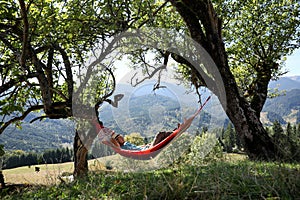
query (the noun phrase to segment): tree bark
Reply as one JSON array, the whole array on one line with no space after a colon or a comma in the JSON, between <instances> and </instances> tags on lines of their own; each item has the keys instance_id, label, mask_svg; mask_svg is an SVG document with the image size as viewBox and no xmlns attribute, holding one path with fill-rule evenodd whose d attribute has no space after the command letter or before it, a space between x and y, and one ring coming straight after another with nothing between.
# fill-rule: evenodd
<instances>
[{"instance_id":1,"label":"tree bark","mask_svg":"<svg viewBox=\"0 0 300 200\"><path fill-rule=\"evenodd\" d=\"M231 121L234 125L236 131L239 136L244 147L246 152L250 159L269 160L274 160L276 157L276 150L273 141L270 137L260 121L259 116L257 116L256 111L251 108L248 102L246 102L244 98L239 96L235 94L230 91L226 92L227 100L227 107L223 109L225 109L227 115Z\"/></svg>"},{"instance_id":2,"label":"tree bark","mask_svg":"<svg viewBox=\"0 0 300 200\"><path fill-rule=\"evenodd\" d=\"M88 170L88 165L87 158L88 150L85 146L81 139L77 130L76 130L73 147L74 151L74 177L81 177L87 174Z\"/></svg>"}]
</instances>

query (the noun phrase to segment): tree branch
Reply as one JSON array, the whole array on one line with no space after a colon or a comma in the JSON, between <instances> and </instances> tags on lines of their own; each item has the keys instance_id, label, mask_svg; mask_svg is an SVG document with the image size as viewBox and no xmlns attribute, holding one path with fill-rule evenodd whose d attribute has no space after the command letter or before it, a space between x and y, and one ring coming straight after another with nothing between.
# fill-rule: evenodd
<instances>
[{"instance_id":1,"label":"tree branch","mask_svg":"<svg viewBox=\"0 0 300 200\"><path fill-rule=\"evenodd\" d=\"M17 84L21 82L25 81L30 78L36 77L38 75L35 73L31 73L33 74L22 75L24 76L19 76L14 79L12 79L6 83L1 85L0 88L0 94L1 94L6 91L13 87Z\"/></svg>"},{"instance_id":2,"label":"tree branch","mask_svg":"<svg viewBox=\"0 0 300 200\"><path fill-rule=\"evenodd\" d=\"M25 119L26 116L31 112L36 110L40 110L43 109L44 106L42 105L36 105L34 106L33 106L27 109L21 116L17 117L15 117L6 122L1 126L0 130L0 134L2 134L5 129L11 124L17 121L19 121Z\"/></svg>"},{"instance_id":3,"label":"tree branch","mask_svg":"<svg viewBox=\"0 0 300 200\"><path fill-rule=\"evenodd\" d=\"M68 85L68 101L71 105L72 100L73 90L73 76L71 66L71 62L70 64L69 58L66 52L63 48L56 44L53 46L61 53L63 60L66 71L66 81Z\"/></svg>"},{"instance_id":4,"label":"tree branch","mask_svg":"<svg viewBox=\"0 0 300 200\"><path fill-rule=\"evenodd\" d=\"M26 6L24 0L19 0L19 2L21 10L21 14L23 21L24 25L23 32L23 36L22 41L23 39L22 49L22 53L19 61L22 68L28 70L28 68L26 68L26 58L28 53L29 41L28 43L29 33L29 24L27 16L27 11Z\"/></svg>"},{"instance_id":5,"label":"tree branch","mask_svg":"<svg viewBox=\"0 0 300 200\"><path fill-rule=\"evenodd\" d=\"M131 79L131 82L130 82L133 87L135 87L141 83L148 79L151 79L156 73L165 69L166 69L167 66L163 64L164 65L162 65L159 67L154 69L149 75L150 76L145 77L142 79L141 80L135 79L135 83L133 83L133 80L137 74L136 72Z\"/></svg>"},{"instance_id":6,"label":"tree branch","mask_svg":"<svg viewBox=\"0 0 300 200\"><path fill-rule=\"evenodd\" d=\"M15 55L19 55L20 53L6 38L1 35L3 34L0 34L0 39L10 50L14 52Z\"/></svg>"}]
</instances>

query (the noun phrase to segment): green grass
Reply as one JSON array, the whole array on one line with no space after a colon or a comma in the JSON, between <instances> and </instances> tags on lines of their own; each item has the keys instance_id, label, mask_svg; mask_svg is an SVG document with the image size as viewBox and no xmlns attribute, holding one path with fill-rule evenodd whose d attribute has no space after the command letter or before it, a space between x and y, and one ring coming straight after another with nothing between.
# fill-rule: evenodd
<instances>
[{"instance_id":1,"label":"green grass","mask_svg":"<svg viewBox=\"0 0 300 200\"><path fill-rule=\"evenodd\" d=\"M199 166L180 166L172 167L155 171L139 173L130 173L95 171L91 172L86 178L69 183L64 183L47 186L38 186L27 187L8 194L3 192L1 199L300 199L300 164L294 164L275 163L261 162L254 162L246 160L234 161L227 160L214 162Z\"/></svg>"}]
</instances>

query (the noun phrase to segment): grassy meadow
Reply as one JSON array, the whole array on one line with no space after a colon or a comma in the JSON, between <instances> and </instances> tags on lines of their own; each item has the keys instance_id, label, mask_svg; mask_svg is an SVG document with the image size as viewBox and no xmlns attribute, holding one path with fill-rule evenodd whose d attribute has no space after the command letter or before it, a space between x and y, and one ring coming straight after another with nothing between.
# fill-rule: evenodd
<instances>
[{"instance_id":1,"label":"grassy meadow","mask_svg":"<svg viewBox=\"0 0 300 200\"><path fill-rule=\"evenodd\" d=\"M73 168L73 163L68 163L53 165L43 165L39 166L42 170L38 173L34 172L34 168L22 167L3 171L6 179L9 184L16 183L23 183L22 187L10 191L3 189L1 192L1 199L300 199L300 164L293 164L249 161L243 156L235 154L225 155L222 159L195 166L180 163L163 169L145 172L129 172L110 170L106 170L105 167L107 160L95 160L89 161L90 171L87 177L75 181L67 182L62 182L57 177L64 173L72 172Z\"/></svg>"}]
</instances>

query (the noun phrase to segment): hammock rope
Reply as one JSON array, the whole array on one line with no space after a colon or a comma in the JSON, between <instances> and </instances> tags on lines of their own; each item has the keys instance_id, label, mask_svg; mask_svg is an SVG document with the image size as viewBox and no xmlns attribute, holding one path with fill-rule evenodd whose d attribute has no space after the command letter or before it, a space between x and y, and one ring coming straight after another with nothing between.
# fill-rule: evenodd
<instances>
[{"instance_id":1,"label":"hammock rope","mask_svg":"<svg viewBox=\"0 0 300 200\"><path fill-rule=\"evenodd\" d=\"M125 157L126 157L139 160L149 160L156 157L156 156L176 138L177 138L188 129L191 125L196 116L200 113L203 108L207 103L210 100L211 96L208 96L208 97L205 101L194 114L190 117L186 119L184 119L184 122L175 130L167 137L155 145L143 150L126 150L116 146L110 140L106 140L103 138L107 138L112 136L111 135L113 131L105 127L101 127L97 122L96 127L96 128L98 132L103 143L109 146L117 153Z\"/></svg>"}]
</instances>

